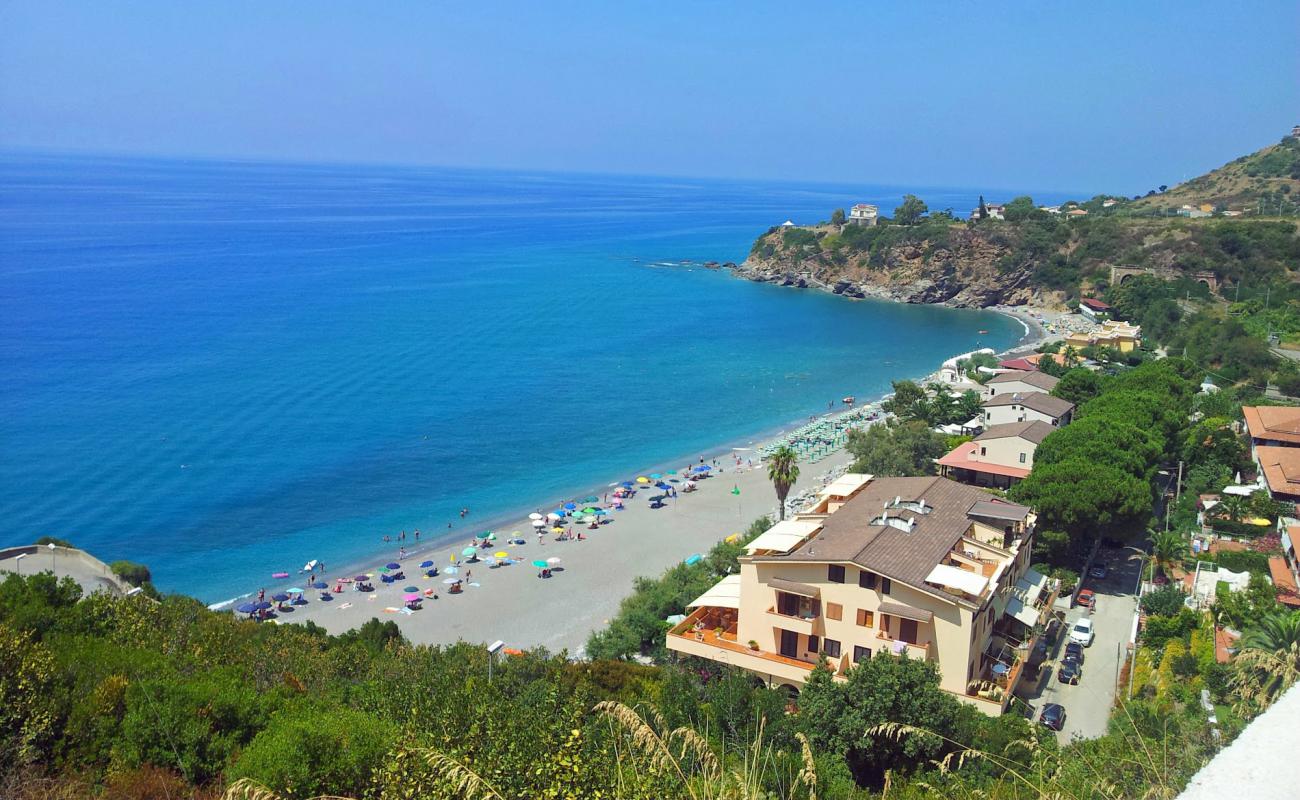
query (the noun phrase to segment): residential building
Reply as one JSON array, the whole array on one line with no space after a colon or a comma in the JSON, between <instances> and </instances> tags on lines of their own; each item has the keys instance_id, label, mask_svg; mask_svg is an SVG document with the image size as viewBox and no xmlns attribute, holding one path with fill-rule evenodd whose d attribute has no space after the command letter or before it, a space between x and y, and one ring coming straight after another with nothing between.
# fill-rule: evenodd
<instances>
[{"instance_id":1,"label":"residential building","mask_svg":"<svg viewBox=\"0 0 1300 800\"><path fill-rule=\"evenodd\" d=\"M999 394L984 401L982 405L983 411L983 423L986 428L996 425L1021 422L1040 421L1056 427L1067 425L1071 421L1074 404L1042 392L1014 392L1006 394Z\"/></svg>"},{"instance_id":2,"label":"residential building","mask_svg":"<svg viewBox=\"0 0 1300 800\"><path fill-rule=\"evenodd\" d=\"M1258 445L1253 448L1254 458L1263 476L1270 495L1275 500L1294 502L1300 501L1300 447Z\"/></svg>"},{"instance_id":3,"label":"residential building","mask_svg":"<svg viewBox=\"0 0 1300 800\"><path fill-rule=\"evenodd\" d=\"M1066 216L1070 218L1076 218L1088 215L1088 210L1078 208L1074 208L1066 212Z\"/></svg>"},{"instance_id":4,"label":"residential building","mask_svg":"<svg viewBox=\"0 0 1300 800\"><path fill-rule=\"evenodd\" d=\"M1112 198L1108 198L1102 202L1102 208L1109 208L1115 205L1120 201Z\"/></svg>"},{"instance_id":5,"label":"residential building","mask_svg":"<svg viewBox=\"0 0 1300 800\"><path fill-rule=\"evenodd\" d=\"M876 225L878 221L878 207L874 205L861 203L855 205L851 208L848 220L850 224L870 226Z\"/></svg>"},{"instance_id":6,"label":"residential building","mask_svg":"<svg viewBox=\"0 0 1300 800\"><path fill-rule=\"evenodd\" d=\"M1039 371L1012 370L995 375L984 383L984 394L985 398L1006 394L1040 392L1050 392L1059 383L1059 379Z\"/></svg>"},{"instance_id":7,"label":"residential building","mask_svg":"<svg viewBox=\"0 0 1300 800\"><path fill-rule=\"evenodd\" d=\"M1005 208L1002 204L985 203L984 207L989 219L1003 220ZM980 214L980 210L978 207L970 212L970 219L978 219Z\"/></svg>"},{"instance_id":8,"label":"residential building","mask_svg":"<svg viewBox=\"0 0 1300 800\"><path fill-rule=\"evenodd\" d=\"M1270 406L1242 406L1242 412L1251 441L1252 457L1258 446L1285 447L1300 447L1300 407Z\"/></svg>"},{"instance_id":9,"label":"residential building","mask_svg":"<svg viewBox=\"0 0 1300 800\"><path fill-rule=\"evenodd\" d=\"M1089 346L1109 347L1124 352L1130 352L1139 347L1141 340L1141 330L1140 326L1114 320L1107 320L1101 324L1100 328L1091 332L1072 332L1065 337L1065 343L1077 349Z\"/></svg>"},{"instance_id":10,"label":"residential building","mask_svg":"<svg viewBox=\"0 0 1300 800\"><path fill-rule=\"evenodd\" d=\"M1019 357L1005 360L999 362L998 367L1001 369L1021 371L1035 371L1038 369L1037 362L1027 357Z\"/></svg>"},{"instance_id":11,"label":"residential building","mask_svg":"<svg viewBox=\"0 0 1300 800\"><path fill-rule=\"evenodd\" d=\"M1033 465L1034 454L1039 444L1056 428L1046 422L1030 421L990 426L972 440L959 445L937 461L943 476L963 483L1002 489L1007 489L1028 475Z\"/></svg>"},{"instance_id":12,"label":"residential building","mask_svg":"<svg viewBox=\"0 0 1300 800\"><path fill-rule=\"evenodd\" d=\"M1040 206L1039 209L1040 210L1050 214L1058 215L1061 213L1061 209L1059 205L1055 206Z\"/></svg>"},{"instance_id":13,"label":"residential building","mask_svg":"<svg viewBox=\"0 0 1300 800\"><path fill-rule=\"evenodd\" d=\"M880 651L934 662L940 669L940 688L994 716L1005 711L1034 643L1034 630L1045 621L1055 597L1054 583L1028 568L1035 518L1029 508L1002 500L979 489L938 477L879 478L849 473L825 488L811 510L779 523L748 544L737 574L727 576L690 605L691 613L668 632L668 649L744 668L771 686L785 686L795 694L823 656L838 681L855 663Z\"/></svg>"},{"instance_id":14,"label":"residential building","mask_svg":"<svg viewBox=\"0 0 1300 800\"><path fill-rule=\"evenodd\" d=\"M1212 209L1208 210L1191 205L1185 204L1176 211L1177 215L1190 218L1199 218L1210 217L1212 214Z\"/></svg>"},{"instance_id":15,"label":"residential building","mask_svg":"<svg viewBox=\"0 0 1300 800\"><path fill-rule=\"evenodd\" d=\"M1109 316L1112 311L1112 307L1108 304L1100 300L1093 298L1083 298L1079 304L1079 312L1093 320L1098 322Z\"/></svg>"}]
</instances>

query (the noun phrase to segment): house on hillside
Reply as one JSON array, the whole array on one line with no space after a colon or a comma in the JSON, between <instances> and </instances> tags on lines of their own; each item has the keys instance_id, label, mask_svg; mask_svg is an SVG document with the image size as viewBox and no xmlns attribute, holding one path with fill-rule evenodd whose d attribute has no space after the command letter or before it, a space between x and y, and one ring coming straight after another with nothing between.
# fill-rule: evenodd
<instances>
[{"instance_id":1,"label":"house on hillside","mask_svg":"<svg viewBox=\"0 0 1300 800\"><path fill-rule=\"evenodd\" d=\"M869 226L873 226L877 224L878 220L878 207L874 205L860 203L855 205L851 208L848 220L850 224Z\"/></svg>"},{"instance_id":2,"label":"house on hillside","mask_svg":"<svg viewBox=\"0 0 1300 800\"><path fill-rule=\"evenodd\" d=\"M1020 357L1001 361L997 364L1000 369L1029 372L1038 370L1037 361L1026 357Z\"/></svg>"},{"instance_id":3,"label":"house on hillside","mask_svg":"<svg viewBox=\"0 0 1300 800\"><path fill-rule=\"evenodd\" d=\"M941 475L966 484L1003 489L1007 489L1028 475L1033 465L1034 454L1038 446L1049 434L1058 429L1040 420L990 426L972 440L959 445L937 461Z\"/></svg>"},{"instance_id":4,"label":"house on hillside","mask_svg":"<svg viewBox=\"0 0 1300 800\"><path fill-rule=\"evenodd\" d=\"M1087 332L1072 332L1065 337L1065 343L1076 349L1092 346L1108 347L1123 352L1130 352L1139 347L1141 340L1141 330L1140 326L1114 320L1106 320L1098 330Z\"/></svg>"},{"instance_id":5,"label":"house on hillside","mask_svg":"<svg viewBox=\"0 0 1300 800\"><path fill-rule=\"evenodd\" d=\"M985 382L984 397L989 398L999 395L1019 393L1048 392L1052 391L1060 380L1041 371L1012 370L995 375Z\"/></svg>"},{"instance_id":6,"label":"house on hillside","mask_svg":"<svg viewBox=\"0 0 1300 800\"><path fill-rule=\"evenodd\" d=\"M1259 446L1300 448L1300 407L1272 406L1242 406L1242 412L1250 438L1252 457Z\"/></svg>"},{"instance_id":7,"label":"house on hillside","mask_svg":"<svg viewBox=\"0 0 1300 800\"><path fill-rule=\"evenodd\" d=\"M1264 478L1270 496L1275 500L1291 502L1300 502L1300 448L1293 447L1260 445L1253 448L1255 460Z\"/></svg>"},{"instance_id":8,"label":"house on hillside","mask_svg":"<svg viewBox=\"0 0 1300 800\"><path fill-rule=\"evenodd\" d=\"M796 696L816 665L824 658L835 680L844 681L850 667L880 650L935 663L940 672L940 689L992 716L1005 712L1055 598L1055 583L1028 567L1036 517L1029 508L1001 500L987 492L940 477L879 478L849 474L829 485L811 510L781 522L748 544L737 575L728 575L690 604L691 613L667 633L667 649L741 668Z\"/></svg>"},{"instance_id":9,"label":"house on hillside","mask_svg":"<svg viewBox=\"0 0 1300 800\"><path fill-rule=\"evenodd\" d=\"M1005 208L1002 204L986 203L984 207L987 213L987 218L991 219L1000 220L1005 219L1004 214ZM978 207L970 212L970 219L978 219L980 215L980 210Z\"/></svg>"},{"instance_id":10,"label":"house on hillside","mask_svg":"<svg viewBox=\"0 0 1300 800\"><path fill-rule=\"evenodd\" d=\"M1095 321L1099 322L1108 317L1112 312L1112 307L1108 304L1098 299L1092 298L1082 298L1079 303L1079 312L1083 315Z\"/></svg>"},{"instance_id":11,"label":"house on hillside","mask_svg":"<svg viewBox=\"0 0 1300 800\"><path fill-rule=\"evenodd\" d=\"M1074 404L1042 392L1015 393L999 394L984 401L982 405L984 426L988 428L997 425L1021 422L1040 421L1056 427L1062 427L1071 421Z\"/></svg>"},{"instance_id":12,"label":"house on hillside","mask_svg":"<svg viewBox=\"0 0 1300 800\"><path fill-rule=\"evenodd\" d=\"M1210 217L1212 214L1212 209L1208 211L1189 204L1185 204L1176 211L1178 216L1190 218L1199 218Z\"/></svg>"}]
</instances>

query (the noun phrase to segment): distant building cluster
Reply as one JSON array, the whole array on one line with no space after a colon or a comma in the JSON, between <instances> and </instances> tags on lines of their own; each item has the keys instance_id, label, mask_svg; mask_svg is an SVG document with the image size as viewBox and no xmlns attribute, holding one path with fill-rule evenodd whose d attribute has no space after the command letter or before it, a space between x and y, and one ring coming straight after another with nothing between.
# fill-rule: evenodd
<instances>
[{"instance_id":1,"label":"distant building cluster","mask_svg":"<svg viewBox=\"0 0 1300 800\"><path fill-rule=\"evenodd\" d=\"M1141 327L1117 320L1107 320L1096 330L1088 332L1072 332L1064 338L1066 344L1077 349L1090 346L1107 347L1126 353L1137 349L1141 341Z\"/></svg>"}]
</instances>

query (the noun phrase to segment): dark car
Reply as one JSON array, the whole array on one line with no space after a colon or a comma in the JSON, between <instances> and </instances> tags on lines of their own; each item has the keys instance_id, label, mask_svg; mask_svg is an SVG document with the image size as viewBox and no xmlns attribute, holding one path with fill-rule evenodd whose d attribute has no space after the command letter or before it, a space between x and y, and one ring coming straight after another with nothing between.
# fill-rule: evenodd
<instances>
[{"instance_id":1,"label":"dark car","mask_svg":"<svg viewBox=\"0 0 1300 800\"><path fill-rule=\"evenodd\" d=\"M1054 703L1048 703L1043 706L1042 712L1039 717L1039 721L1043 726L1055 731L1062 731L1066 716L1065 710L1062 705Z\"/></svg>"},{"instance_id":2,"label":"dark car","mask_svg":"<svg viewBox=\"0 0 1300 800\"><path fill-rule=\"evenodd\" d=\"M1084 661L1084 647L1078 642L1072 641L1066 644L1062 661L1074 661L1081 665Z\"/></svg>"},{"instance_id":3,"label":"dark car","mask_svg":"<svg viewBox=\"0 0 1300 800\"><path fill-rule=\"evenodd\" d=\"M1107 566L1103 563L1097 563L1090 567L1088 571L1089 577L1100 580L1106 578L1108 573Z\"/></svg>"},{"instance_id":4,"label":"dark car","mask_svg":"<svg viewBox=\"0 0 1300 800\"><path fill-rule=\"evenodd\" d=\"M1077 685L1081 677L1082 669L1080 664L1075 661L1063 661L1058 668L1057 676L1058 682L1073 685Z\"/></svg>"}]
</instances>

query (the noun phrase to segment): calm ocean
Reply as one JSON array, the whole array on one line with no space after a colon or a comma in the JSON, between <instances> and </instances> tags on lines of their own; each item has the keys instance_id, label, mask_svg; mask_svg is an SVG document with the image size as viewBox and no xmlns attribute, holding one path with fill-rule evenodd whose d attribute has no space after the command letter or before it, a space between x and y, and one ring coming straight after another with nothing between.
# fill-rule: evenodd
<instances>
[{"instance_id":1,"label":"calm ocean","mask_svg":"<svg viewBox=\"0 0 1300 800\"><path fill-rule=\"evenodd\" d=\"M994 313L864 302L749 283L701 268L659 266L662 262L742 260L756 235L787 218L809 223L857 200L896 206L900 189L408 168L317 166L7 155L0 162L0 545L28 543L45 534L66 538L107 560L125 558L148 563L159 586L216 602L255 589L275 570L294 571L311 557L341 564L378 552L384 533L443 530L468 505L470 527L723 445L735 444L825 409L831 399L883 393L891 377L924 374L950 355L978 346L1007 347L1023 334L1020 324ZM925 190L930 206L964 211L975 203L974 192Z\"/></svg>"}]
</instances>

